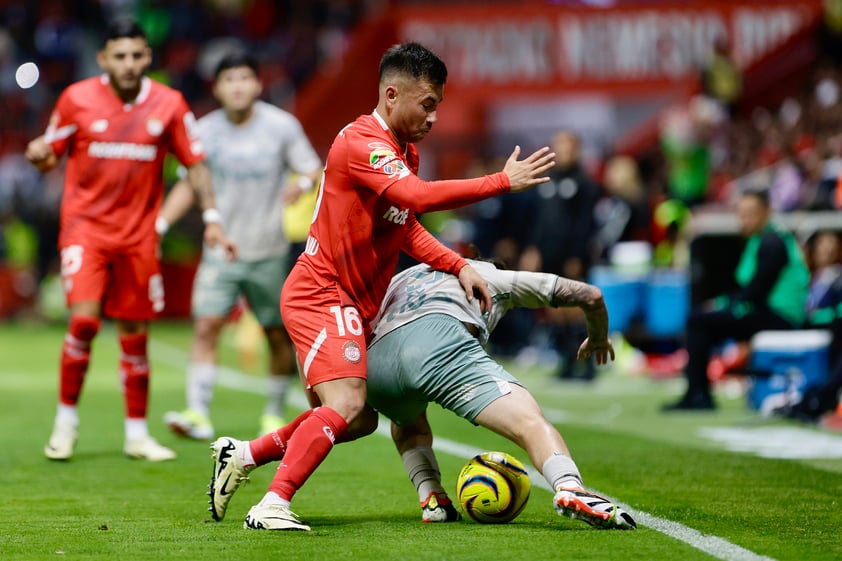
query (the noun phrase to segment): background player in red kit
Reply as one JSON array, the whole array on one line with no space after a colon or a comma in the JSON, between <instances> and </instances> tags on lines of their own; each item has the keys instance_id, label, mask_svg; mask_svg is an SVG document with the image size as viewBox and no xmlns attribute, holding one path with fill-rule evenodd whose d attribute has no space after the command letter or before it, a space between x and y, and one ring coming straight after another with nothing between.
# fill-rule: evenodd
<instances>
[{"instance_id":1,"label":"background player in red kit","mask_svg":"<svg viewBox=\"0 0 842 561\"><path fill-rule=\"evenodd\" d=\"M71 316L61 355L59 403L53 431L44 453L49 459L66 460L73 455L79 421L77 405L90 357L90 348L103 315L114 318L122 352L119 367L125 402L125 455L155 461L174 459L176 454L149 436L146 419L149 376L147 353L148 322L164 307L163 286L157 254L159 241L154 226L163 195L162 169L166 153L172 151L188 169L189 179L199 195L207 226L204 237L212 246L220 242L230 251L235 250L224 237L214 205L209 173L203 162L202 148L192 131L195 120L181 94L144 76L152 55L143 30L131 20L120 20L110 24L97 60L104 74L70 85L60 96L45 134L28 143L26 157L43 172L53 168L65 152L68 156L60 220L59 243L62 279Z\"/></svg>"},{"instance_id":2,"label":"background player in red kit","mask_svg":"<svg viewBox=\"0 0 842 561\"><path fill-rule=\"evenodd\" d=\"M402 250L419 261L457 275L469 301L479 294L483 309L491 309L488 285L464 259L441 244L418 223L414 213L460 207L502 193L523 190L548 180L541 176L553 166L554 155L545 147L519 162L520 147L516 147L501 172L470 180L425 182L417 177L419 154L413 143L422 140L433 126L447 76L446 66L435 54L413 42L389 48L380 62L378 105L372 114L361 116L341 130L328 153L325 174L305 251L296 263L282 290L281 307L284 322L295 345L301 374L314 409L308 410L286 426L248 443L223 436L212 445L215 464L211 487L211 509L214 519L221 520L232 494L251 467L284 457L264 499L247 513L245 528L283 530L310 530L288 509L293 495L322 462L335 443L371 433L376 426L377 414L365 407L366 349L371 323L377 312Z\"/></svg>"}]
</instances>

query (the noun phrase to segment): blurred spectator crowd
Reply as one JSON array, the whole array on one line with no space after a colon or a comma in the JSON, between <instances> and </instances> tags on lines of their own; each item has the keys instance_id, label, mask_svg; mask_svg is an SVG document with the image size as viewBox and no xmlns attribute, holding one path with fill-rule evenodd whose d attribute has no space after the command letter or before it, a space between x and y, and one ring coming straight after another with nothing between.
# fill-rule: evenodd
<instances>
[{"instance_id":1,"label":"blurred spectator crowd","mask_svg":"<svg viewBox=\"0 0 842 561\"><path fill-rule=\"evenodd\" d=\"M836 188L842 168L842 41L824 25L820 52L805 81L776 106L751 106L740 101L740 71L729 65L728 41L724 39L700 68L700 93L681 106L666 108L661 115L658 141L638 154L605 153L585 162L576 154L571 168L558 170L553 183L525 194L500 197L433 220L438 234L454 245L475 243L485 256L499 257L511 266L548 269L571 277L586 278L589 267L610 261L612 249L621 241L650 243L655 267L687 267L690 218L698 208L714 206L730 209L743 186L769 186L775 211L826 210L842 208L842 190ZM120 15L135 15L147 30L154 53L152 76L180 90L198 116L215 107L207 86L217 56L234 42L247 46L259 56L266 100L291 110L296 92L319 66L343 57L353 26L389 2L370 0L98 0L19 2L0 0L0 243L0 264L36 263L33 280L36 287L55 266L56 215L61 193L61 171L41 177L21 156L26 142L41 133L57 96L69 83L96 73L95 56L104 22ZM535 229L586 215L564 239L584 241L579 255L548 255ZM28 60L38 60L42 77L34 89L22 90L14 83L15 67ZM464 175L473 176L502 168L499 155L479 155ZM549 201L567 204L576 199L579 205L541 221L532 218L552 208ZM525 250L543 246L543 263Z\"/></svg>"},{"instance_id":2,"label":"blurred spectator crowd","mask_svg":"<svg viewBox=\"0 0 842 561\"><path fill-rule=\"evenodd\" d=\"M62 185L61 169L42 178L22 155L27 142L43 132L57 96L71 83L99 72L95 59L105 22L124 15L136 17L147 32L153 51L152 77L181 91L198 117L216 107L207 86L220 53L235 45L244 45L259 57L265 100L290 110L297 90L319 66L342 56L354 24L379 3L362 0L314 0L302 3L292 0L98 0L17 2L5 0L0 3L0 183L0 261L16 265L36 260L36 282L40 282L56 264L55 238ZM40 79L34 88L23 90L15 83L15 69L25 61L38 61Z\"/></svg>"}]
</instances>

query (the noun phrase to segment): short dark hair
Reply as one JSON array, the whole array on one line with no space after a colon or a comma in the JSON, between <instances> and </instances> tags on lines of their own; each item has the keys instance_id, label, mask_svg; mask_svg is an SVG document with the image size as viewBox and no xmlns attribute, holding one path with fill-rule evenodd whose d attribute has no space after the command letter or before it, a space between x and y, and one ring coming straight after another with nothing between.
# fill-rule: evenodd
<instances>
[{"instance_id":1,"label":"short dark hair","mask_svg":"<svg viewBox=\"0 0 842 561\"><path fill-rule=\"evenodd\" d=\"M214 75L214 79L217 79L222 72L231 68L244 67L249 67L254 73L256 77L259 74L258 69L258 63L256 57L244 50L240 49L236 49L225 54L219 61L215 68Z\"/></svg>"},{"instance_id":2,"label":"short dark hair","mask_svg":"<svg viewBox=\"0 0 842 561\"><path fill-rule=\"evenodd\" d=\"M110 41L123 38L139 38L147 40L147 35L143 29L134 19L128 18L120 18L110 22L105 31L103 37L102 45L103 47Z\"/></svg>"},{"instance_id":3,"label":"short dark hair","mask_svg":"<svg viewBox=\"0 0 842 561\"><path fill-rule=\"evenodd\" d=\"M770 196L769 189L761 187L750 187L744 189L741 194L742 197L754 197L764 208L770 208Z\"/></svg>"},{"instance_id":4,"label":"short dark hair","mask_svg":"<svg viewBox=\"0 0 842 561\"><path fill-rule=\"evenodd\" d=\"M417 80L425 79L434 85L444 85L447 79L447 69L445 64L440 58L427 48L415 42L408 42L392 46L386 51L381 59L379 69L379 77L381 81L391 73L399 73L407 75Z\"/></svg>"}]
</instances>

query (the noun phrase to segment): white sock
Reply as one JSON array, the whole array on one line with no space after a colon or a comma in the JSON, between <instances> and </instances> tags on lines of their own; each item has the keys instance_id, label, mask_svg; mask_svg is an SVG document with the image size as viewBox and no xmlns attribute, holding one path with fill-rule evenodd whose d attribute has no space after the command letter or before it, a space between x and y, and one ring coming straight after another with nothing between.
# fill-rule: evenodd
<instances>
[{"instance_id":1,"label":"white sock","mask_svg":"<svg viewBox=\"0 0 842 561\"><path fill-rule=\"evenodd\" d=\"M245 444L242 448L241 461L244 469L250 470L256 467L254 458L251 451L249 442L245 442Z\"/></svg>"},{"instance_id":2,"label":"white sock","mask_svg":"<svg viewBox=\"0 0 842 561\"><path fill-rule=\"evenodd\" d=\"M269 491L265 494L263 498L258 504L258 506L262 506L275 505L284 506L288 508L290 507L290 501L281 498L277 493Z\"/></svg>"},{"instance_id":3,"label":"white sock","mask_svg":"<svg viewBox=\"0 0 842 561\"><path fill-rule=\"evenodd\" d=\"M77 406L59 403L57 407L57 411L55 419L56 423L67 423L77 427L79 423L78 411Z\"/></svg>"},{"instance_id":4,"label":"white sock","mask_svg":"<svg viewBox=\"0 0 842 561\"><path fill-rule=\"evenodd\" d=\"M553 489L558 490L559 487L576 487L583 488L584 486L578 467L570 457L558 452L555 453L546 460L541 470L543 475Z\"/></svg>"},{"instance_id":5,"label":"white sock","mask_svg":"<svg viewBox=\"0 0 842 561\"><path fill-rule=\"evenodd\" d=\"M137 419L139 418L125 418L125 436L126 440L135 440L149 437L147 421L145 418Z\"/></svg>"},{"instance_id":6,"label":"white sock","mask_svg":"<svg viewBox=\"0 0 842 561\"><path fill-rule=\"evenodd\" d=\"M441 483L441 476L439 466L435 455L431 447L427 446L420 446L408 450L401 454L401 458L407 473L418 493L419 498L419 502L424 502L431 492L442 493L446 493Z\"/></svg>"},{"instance_id":7,"label":"white sock","mask_svg":"<svg viewBox=\"0 0 842 561\"><path fill-rule=\"evenodd\" d=\"M206 417L210 417L210 405L212 400L215 382L217 375L217 368L215 364L211 363L202 363L190 362L187 368L187 379L186 396L188 409L198 412Z\"/></svg>"},{"instance_id":8,"label":"white sock","mask_svg":"<svg viewBox=\"0 0 842 561\"><path fill-rule=\"evenodd\" d=\"M284 417L286 398L287 392L291 381L292 375L288 374L269 374L267 381L267 402L264 410L264 414L280 417Z\"/></svg>"}]
</instances>

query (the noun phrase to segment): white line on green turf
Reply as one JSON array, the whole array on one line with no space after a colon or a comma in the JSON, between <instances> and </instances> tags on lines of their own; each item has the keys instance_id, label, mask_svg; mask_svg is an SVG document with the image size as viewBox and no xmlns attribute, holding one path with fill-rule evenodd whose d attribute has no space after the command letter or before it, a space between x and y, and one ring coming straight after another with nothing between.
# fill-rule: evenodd
<instances>
[{"instance_id":1,"label":"white line on green turf","mask_svg":"<svg viewBox=\"0 0 842 561\"><path fill-rule=\"evenodd\" d=\"M706 535L696 530L674 521L666 520L633 508L606 495L602 495L615 502L630 513L640 525L652 529L689 545L723 561L775 561L775 559L752 552L717 536ZM265 379L247 375L234 369L220 366L217 383L228 388L264 395L266 388ZM151 355L154 361L159 361L175 368L186 368L188 353L167 343L153 339L151 343L152 349ZM486 450L481 449L436 436L434 448L438 451L467 459ZM289 395L290 404L305 410L309 405L302 391L295 388ZM537 470L529 468L529 475L533 485L552 492L551 487ZM569 417L560 410L544 409L545 414L549 419ZM376 433L391 439L388 423L381 422Z\"/></svg>"}]
</instances>

